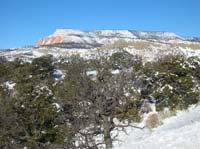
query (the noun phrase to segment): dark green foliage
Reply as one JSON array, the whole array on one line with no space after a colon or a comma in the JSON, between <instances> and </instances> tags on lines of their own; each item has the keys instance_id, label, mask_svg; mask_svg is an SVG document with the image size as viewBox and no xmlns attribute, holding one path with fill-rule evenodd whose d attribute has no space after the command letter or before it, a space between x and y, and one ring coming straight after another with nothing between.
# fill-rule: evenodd
<instances>
[{"instance_id":1,"label":"dark green foliage","mask_svg":"<svg viewBox=\"0 0 200 149\"><path fill-rule=\"evenodd\" d=\"M137 57L135 57L131 55L127 52L126 51L123 51L115 53L110 57L110 62L112 66L112 69L121 69L128 68L132 67L135 62L137 61Z\"/></svg>"},{"instance_id":2,"label":"dark green foliage","mask_svg":"<svg viewBox=\"0 0 200 149\"><path fill-rule=\"evenodd\" d=\"M192 104L196 104L199 100L200 70L200 60L196 57L186 58L182 56L168 56L155 62L151 62L143 63L141 58L122 52L115 53L109 57L100 57L96 59L86 60L77 56L72 56L64 60L54 62L53 56L46 56L35 59L30 63L24 62L18 59L10 63L4 59L0 60L0 148L21 148L25 147L32 148L95 148L99 147L94 140L94 136L100 135L104 135L104 142L107 146L111 146L112 142L111 132L116 126L112 120L116 118L121 121L140 121L140 114L141 102L144 98L155 103L158 111L168 107L173 110L186 108ZM54 68L62 70L65 75L64 78L56 80L53 77ZM6 87L5 82L12 82L16 83L13 90ZM119 69L119 73L111 74L114 69ZM87 75L89 71L95 71L97 74ZM75 141L79 141L79 146L75 147ZM60 105L59 109L55 105Z\"/></svg>"},{"instance_id":3,"label":"dark green foliage","mask_svg":"<svg viewBox=\"0 0 200 149\"><path fill-rule=\"evenodd\" d=\"M128 101L124 104L126 105L121 105L120 107L116 108L116 115L119 120L128 120L138 122L140 121L140 117L138 109L138 104L140 104L136 101L131 101L133 102Z\"/></svg>"},{"instance_id":4,"label":"dark green foliage","mask_svg":"<svg viewBox=\"0 0 200 149\"><path fill-rule=\"evenodd\" d=\"M168 57L165 59L163 59L158 63L155 66L157 74L155 77L155 81L153 89L153 96L159 101L157 107L158 109L162 109L164 107L169 107L173 109L181 108L187 108L189 105L194 104L198 102L199 95L195 80L196 76L192 74L195 73L196 69L193 70L190 68L191 64L190 59L188 60L181 56L175 56L173 57Z\"/></svg>"},{"instance_id":5,"label":"dark green foliage","mask_svg":"<svg viewBox=\"0 0 200 149\"><path fill-rule=\"evenodd\" d=\"M0 121L1 129L2 133L0 133L0 146L7 148L21 148L25 146L32 148L41 148L49 145L48 142L55 143L63 143L66 133L61 130L67 128L64 123L64 117L62 113L57 111L57 110L53 103L56 102L54 96L48 88L48 82L51 78L51 74L53 70L53 65L51 60L44 58L37 59L33 64L21 62L19 64L18 61L7 63L6 67L14 67L12 77L10 79L16 82L15 91L11 94L7 94L4 92L10 92L3 88L1 90L0 100L1 106ZM46 76L44 78L40 76Z\"/></svg>"},{"instance_id":6,"label":"dark green foliage","mask_svg":"<svg viewBox=\"0 0 200 149\"><path fill-rule=\"evenodd\" d=\"M3 147L8 147L10 146L20 148L26 146L29 148L37 148L40 146L48 146L47 142L54 143L63 143L65 132L62 132L64 120L60 112L58 114L56 107L52 105L51 97L47 97L46 92L42 91L41 95L37 96L37 98L33 99L27 99L23 101L14 98L12 99L7 99L0 102L4 104L1 110L1 117L0 121L2 134L1 132L0 137L0 145Z\"/></svg>"},{"instance_id":7,"label":"dark green foliage","mask_svg":"<svg viewBox=\"0 0 200 149\"><path fill-rule=\"evenodd\" d=\"M35 74L38 75L40 74L40 78L42 79L46 79L46 77L49 77L53 71L54 70L53 61L53 57L50 55L48 55L43 57L37 58L32 61L33 72L34 76Z\"/></svg>"}]
</instances>

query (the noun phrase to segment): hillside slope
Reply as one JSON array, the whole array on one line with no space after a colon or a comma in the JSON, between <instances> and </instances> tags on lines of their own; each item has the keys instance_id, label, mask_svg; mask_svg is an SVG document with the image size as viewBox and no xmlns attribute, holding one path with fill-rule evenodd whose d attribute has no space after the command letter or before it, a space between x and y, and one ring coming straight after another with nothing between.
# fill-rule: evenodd
<instances>
[{"instance_id":1,"label":"hillside slope","mask_svg":"<svg viewBox=\"0 0 200 149\"><path fill-rule=\"evenodd\" d=\"M171 117L165 120L163 125L151 131L147 129L143 130L140 130L132 128L127 128L128 134L127 136L123 133L120 134L119 138L122 142L118 144L116 142L115 147L115 149L134 149L132 148L139 149L190 149L198 149L200 145L200 105L199 107L193 108L192 108L188 111L184 111L180 112L180 110L175 117Z\"/></svg>"}]
</instances>

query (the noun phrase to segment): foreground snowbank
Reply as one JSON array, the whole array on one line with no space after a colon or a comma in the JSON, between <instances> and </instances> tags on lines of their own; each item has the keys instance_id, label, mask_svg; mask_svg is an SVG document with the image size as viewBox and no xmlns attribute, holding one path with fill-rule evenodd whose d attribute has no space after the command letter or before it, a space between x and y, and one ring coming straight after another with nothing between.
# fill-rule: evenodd
<instances>
[{"instance_id":1,"label":"foreground snowbank","mask_svg":"<svg viewBox=\"0 0 200 149\"><path fill-rule=\"evenodd\" d=\"M121 133L120 134L118 139L122 141L114 144L114 149L168 149L199 149L200 147L200 106L197 106L199 107L192 108L188 111L186 111L178 112L176 116L171 117L165 120L163 125L155 129L151 130L147 129L147 128L142 130L131 128L127 128L127 133L129 134Z\"/></svg>"}]
</instances>

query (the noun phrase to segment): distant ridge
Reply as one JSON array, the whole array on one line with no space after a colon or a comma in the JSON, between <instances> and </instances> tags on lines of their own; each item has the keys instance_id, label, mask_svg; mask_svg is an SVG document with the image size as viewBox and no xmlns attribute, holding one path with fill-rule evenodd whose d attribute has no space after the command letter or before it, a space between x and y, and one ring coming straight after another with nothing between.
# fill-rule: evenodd
<instances>
[{"instance_id":1,"label":"distant ridge","mask_svg":"<svg viewBox=\"0 0 200 149\"><path fill-rule=\"evenodd\" d=\"M156 41L165 42L178 42L182 40L184 40L184 38L179 36L174 33L170 32L158 32L146 31L126 30L99 30L87 31L75 29L57 29L54 33L46 37L40 39L35 45L36 47L45 45L49 45L61 43L69 43L96 44L100 44L104 45L105 44L109 44L117 40L121 40L121 39L125 40L129 40L140 39Z\"/></svg>"}]
</instances>

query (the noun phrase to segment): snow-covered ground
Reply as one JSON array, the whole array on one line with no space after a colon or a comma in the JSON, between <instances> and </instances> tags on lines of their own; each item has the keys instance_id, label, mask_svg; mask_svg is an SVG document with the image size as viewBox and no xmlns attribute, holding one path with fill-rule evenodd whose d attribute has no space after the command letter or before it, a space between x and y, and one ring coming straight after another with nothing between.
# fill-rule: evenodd
<instances>
[{"instance_id":1,"label":"snow-covered ground","mask_svg":"<svg viewBox=\"0 0 200 149\"><path fill-rule=\"evenodd\" d=\"M183 111L177 112L176 116L171 117L164 120L162 125L159 127L152 130L150 130L146 128L142 130L133 128L127 128L127 134L121 132L118 139L121 141L117 143L114 143L114 149L200 149L200 106L196 107L192 107L189 111Z\"/></svg>"}]
</instances>

